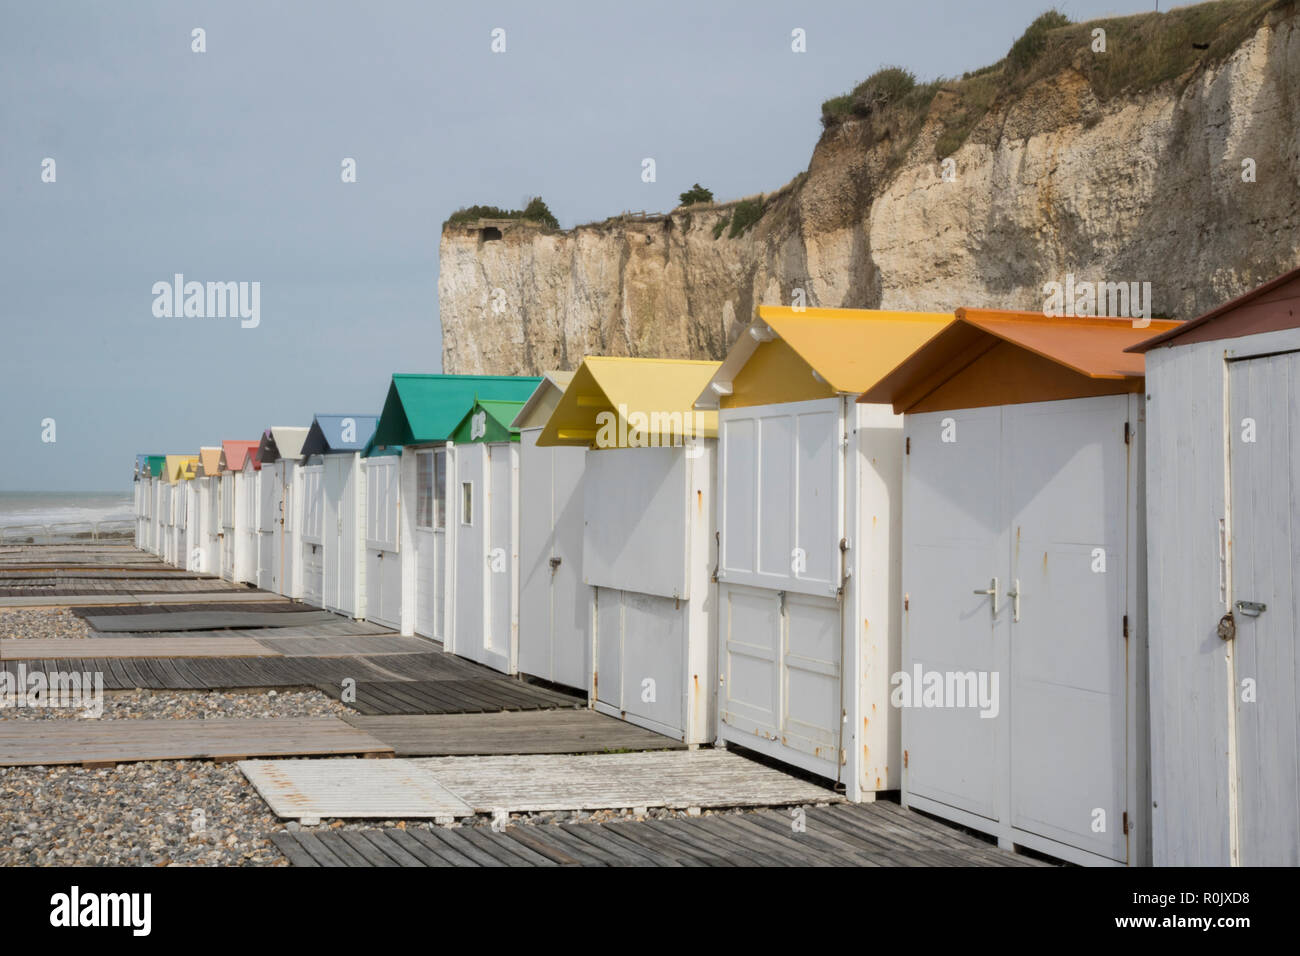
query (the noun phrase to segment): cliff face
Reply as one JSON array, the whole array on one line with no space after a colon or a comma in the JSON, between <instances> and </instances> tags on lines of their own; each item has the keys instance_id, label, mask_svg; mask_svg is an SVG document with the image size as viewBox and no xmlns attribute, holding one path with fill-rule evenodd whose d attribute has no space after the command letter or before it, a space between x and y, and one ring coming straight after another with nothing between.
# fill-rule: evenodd
<instances>
[{"instance_id":1,"label":"cliff face","mask_svg":"<svg viewBox=\"0 0 1300 956\"><path fill-rule=\"evenodd\" d=\"M853 119L830 129L815 148L808 171L766 204L762 219L737 239L714 227L732 216L735 205L698 206L642 221L625 219L558 232L520 223L448 226L442 235L439 289L445 371L523 374L574 367L584 354L720 358L759 303L789 304L796 288L810 305L951 311L958 306L1042 309L1044 282L1078 279L1151 283L1154 314L1187 319L1300 263L1300 16L1292 11L1273 13L1229 58L1146 92L1099 101L1083 75L1067 67L989 111L954 154L956 181L945 181L934 151L939 126L927 121L899 163L890 159L867 120ZM1256 182L1243 182L1243 160L1254 159Z\"/></svg>"}]
</instances>

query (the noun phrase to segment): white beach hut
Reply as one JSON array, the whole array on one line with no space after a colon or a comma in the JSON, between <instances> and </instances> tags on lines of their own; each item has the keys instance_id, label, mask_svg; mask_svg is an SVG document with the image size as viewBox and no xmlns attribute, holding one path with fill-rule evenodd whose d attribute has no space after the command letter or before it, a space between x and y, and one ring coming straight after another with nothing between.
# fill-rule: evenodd
<instances>
[{"instance_id":1,"label":"white beach hut","mask_svg":"<svg viewBox=\"0 0 1300 956\"><path fill-rule=\"evenodd\" d=\"M206 574L220 574L220 510L221 472L220 468L221 446L200 447L199 461L195 474L196 504L191 525L192 529L197 529L191 536L190 570Z\"/></svg>"},{"instance_id":2,"label":"white beach hut","mask_svg":"<svg viewBox=\"0 0 1300 956\"><path fill-rule=\"evenodd\" d=\"M367 529L365 574L367 618L401 628L402 632L445 640L454 612L452 562L447 561L449 529L444 524L452 519L448 496L448 442L477 397L491 401L525 401L540 381L538 377L430 375L394 374L379 420L365 456ZM413 502L413 507L401 508L401 501Z\"/></svg>"},{"instance_id":3,"label":"white beach hut","mask_svg":"<svg viewBox=\"0 0 1300 956\"><path fill-rule=\"evenodd\" d=\"M311 547L313 594L320 606L354 618L362 618L366 615L365 550L366 484L360 456L374 432L378 416L317 414L299 452L310 469L314 510L311 517L312 533Z\"/></svg>"},{"instance_id":4,"label":"white beach hut","mask_svg":"<svg viewBox=\"0 0 1300 956\"><path fill-rule=\"evenodd\" d=\"M224 579L234 582L248 582L249 547L249 515L248 494L243 476L247 458L254 454L258 445L256 441L227 440L222 442L222 452L219 464L222 476L221 489L221 574Z\"/></svg>"},{"instance_id":5,"label":"white beach hut","mask_svg":"<svg viewBox=\"0 0 1300 956\"><path fill-rule=\"evenodd\" d=\"M1147 406L1147 539L1150 621L1151 816L1154 863L1172 866L1300 866L1300 624L1298 605L1300 554L1300 270L1295 270L1135 348L1145 354Z\"/></svg>"},{"instance_id":6,"label":"white beach hut","mask_svg":"<svg viewBox=\"0 0 1300 956\"><path fill-rule=\"evenodd\" d=\"M589 622L590 593L582 575L583 509L583 480L587 449L567 446L539 447L537 441L574 374L570 372L548 372L513 421L520 434L519 527L519 603L518 672L586 691L589 687L591 672Z\"/></svg>"},{"instance_id":7,"label":"white beach hut","mask_svg":"<svg viewBox=\"0 0 1300 956\"><path fill-rule=\"evenodd\" d=\"M889 705L890 677L899 667L902 616L900 594L903 421L889 406L858 404L858 395L953 320L952 314L759 306L757 317L737 340L695 405L718 413L718 734L720 741L744 746L842 785L850 800L872 799L877 791L898 790L902 760L898 719Z\"/></svg>"},{"instance_id":8,"label":"white beach hut","mask_svg":"<svg viewBox=\"0 0 1300 956\"><path fill-rule=\"evenodd\" d=\"M904 418L905 439L902 538L903 657L894 700L902 709L902 796L904 804L996 836L1003 847L1021 846L1084 865L1142 865L1151 858L1146 687L1146 599L1143 362L1123 349L1176 324L1154 321L1145 329L1115 318L1048 319L1041 314L960 309L954 321L862 395L862 402L889 402Z\"/></svg>"},{"instance_id":9,"label":"white beach hut","mask_svg":"<svg viewBox=\"0 0 1300 956\"><path fill-rule=\"evenodd\" d=\"M307 427L273 426L264 432L255 456L261 466L257 521L259 554L258 563L258 584L262 589L290 597L298 597L301 592L301 572L297 567L301 502L300 486L302 477L297 468L303 443L309 431Z\"/></svg>"},{"instance_id":10,"label":"white beach hut","mask_svg":"<svg viewBox=\"0 0 1300 956\"><path fill-rule=\"evenodd\" d=\"M587 584L592 647L589 695L593 708L694 745L714 741L716 697L716 586L712 583L717 413L693 410L693 404L719 367L718 362L587 357L574 375L538 439L538 447L568 446L586 448L582 572Z\"/></svg>"}]
</instances>

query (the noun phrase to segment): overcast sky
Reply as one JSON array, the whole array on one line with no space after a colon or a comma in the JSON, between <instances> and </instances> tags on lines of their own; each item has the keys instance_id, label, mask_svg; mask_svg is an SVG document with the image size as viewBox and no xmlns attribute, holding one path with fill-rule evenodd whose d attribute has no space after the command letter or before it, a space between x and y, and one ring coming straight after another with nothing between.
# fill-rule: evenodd
<instances>
[{"instance_id":1,"label":"overcast sky","mask_svg":"<svg viewBox=\"0 0 1300 956\"><path fill-rule=\"evenodd\" d=\"M440 372L440 330L436 289L440 223L457 207L477 203L514 207L540 193L565 227L629 209L666 210L697 180L722 199L776 189L806 167L819 131L820 104L885 65L902 64L924 79L955 75L997 60L1050 0L838 2L390 2L76 2L0 0L0 490L127 490L136 452L191 452L225 438L255 438L268 425L306 425L315 411L379 413L392 371ZM260 282L260 323L249 329L233 318L156 318L153 285L178 273L188 281ZM1068 0L1059 6L1075 20L1152 9L1154 2ZM657 160L657 183L641 182L641 159ZM806 30L807 53L790 52L794 28ZM341 162L356 159L357 182L341 182ZM491 52L493 29L505 29L505 53ZM194 28L205 30L206 52L192 52ZM54 443L42 441L44 419L54 419ZM45 159L54 159L54 182L42 182Z\"/></svg>"}]
</instances>

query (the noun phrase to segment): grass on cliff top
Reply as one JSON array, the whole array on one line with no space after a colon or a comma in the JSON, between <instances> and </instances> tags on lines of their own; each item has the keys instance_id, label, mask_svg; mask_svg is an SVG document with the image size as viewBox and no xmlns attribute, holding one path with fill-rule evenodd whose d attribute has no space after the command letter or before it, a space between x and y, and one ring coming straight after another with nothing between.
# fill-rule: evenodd
<instances>
[{"instance_id":1,"label":"grass on cliff top","mask_svg":"<svg viewBox=\"0 0 1300 956\"><path fill-rule=\"evenodd\" d=\"M1195 68L1224 60L1251 36L1271 9L1294 8L1296 0L1218 0L1169 11L1072 23L1060 11L1050 10L1034 20L1001 61L956 78L919 84L910 72L899 67L882 68L849 93L826 101L822 107L822 124L827 131L852 118L870 120L875 141L892 141L894 158L900 161L927 120L937 120L943 127L935 147L936 158L951 156L990 109L1015 97L1032 85L1070 68L1082 74L1099 100L1145 91L1182 76ZM1105 53L1093 52L1094 29L1105 30Z\"/></svg>"},{"instance_id":2,"label":"grass on cliff top","mask_svg":"<svg viewBox=\"0 0 1300 956\"><path fill-rule=\"evenodd\" d=\"M485 219L507 219L532 221L540 223L552 229L559 230L559 222L549 209L541 197L534 197L523 210L509 210L493 206L479 205L464 207L453 212L443 224L444 229L448 226Z\"/></svg>"}]
</instances>

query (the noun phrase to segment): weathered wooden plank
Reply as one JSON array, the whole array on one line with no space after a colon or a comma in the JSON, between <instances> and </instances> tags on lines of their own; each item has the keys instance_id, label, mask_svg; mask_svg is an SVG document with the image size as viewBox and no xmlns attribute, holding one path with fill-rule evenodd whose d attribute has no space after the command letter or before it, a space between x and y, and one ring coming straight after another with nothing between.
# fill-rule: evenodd
<instances>
[{"instance_id":1,"label":"weathered wooden plank","mask_svg":"<svg viewBox=\"0 0 1300 956\"><path fill-rule=\"evenodd\" d=\"M106 639L91 638L79 639L0 639L0 659L10 660L44 658L57 659L91 656L110 658L145 657L209 657L280 656L277 652L252 639L223 637L217 638L159 639L132 639L128 638Z\"/></svg>"},{"instance_id":2,"label":"weathered wooden plank","mask_svg":"<svg viewBox=\"0 0 1300 956\"><path fill-rule=\"evenodd\" d=\"M346 715L341 719L390 744L398 756L594 753L621 751L686 749L682 742L589 710L564 709L474 714L448 714L377 716Z\"/></svg>"},{"instance_id":3,"label":"weathered wooden plank","mask_svg":"<svg viewBox=\"0 0 1300 956\"><path fill-rule=\"evenodd\" d=\"M95 762L125 762L173 759L217 759L257 755L272 756L368 754L391 755L391 749L373 737L332 717L317 718L163 719L68 721L0 721L0 766L24 766Z\"/></svg>"},{"instance_id":4,"label":"weathered wooden plank","mask_svg":"<svg viewBox=\"0 0 1300 956\"><path fill-rule=\"evenodd\" d=\"M445 787L432 775L423 772L403 760L378 760L264 761L241 761L240 769L275 813L281 817L400 819L419 818L449 819L473 815L473 809Z\"/></svg>"},{"instance_id":5,"label":"weathered wooden plank","mask_svg":"<svg viewBox=\"0 0 1300 956\"><path fill-rule=\"evenodd\" d=\"M321 865L292 834L278 830L269 837L273 843L289 860L291 864L297 867L317 867Z\"/></svg>"},{"instance_id":6,"label":"weathered wooden plank","mask_svg":"<svg viewBox=\"0 0 1300 956\"><path fill-rule=\"evenodd\" d=\"M580 755L539 754L519 756L502 756L411 758L410 763L428 771L482 813L500 808L515 811L586 810L656 806L697 807L758 806L838 801L835 793L738 755L722 751L702 750Z\"/></svg>"}]
</instances>

